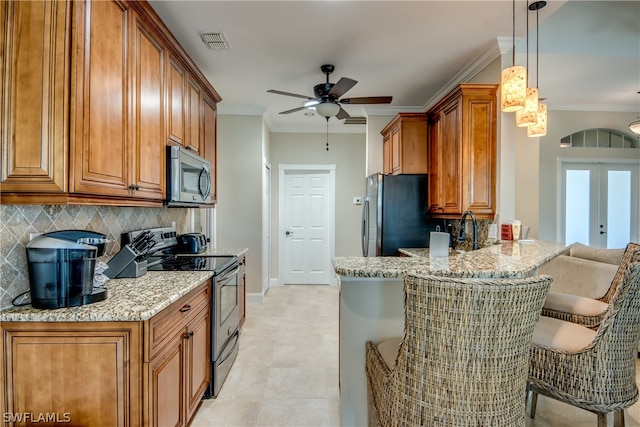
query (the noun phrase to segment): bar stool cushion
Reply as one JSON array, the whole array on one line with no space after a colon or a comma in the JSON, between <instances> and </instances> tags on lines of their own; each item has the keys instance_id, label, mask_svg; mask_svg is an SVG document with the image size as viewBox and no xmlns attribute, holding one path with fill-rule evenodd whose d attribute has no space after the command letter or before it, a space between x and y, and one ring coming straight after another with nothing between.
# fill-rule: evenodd
<instances>
[{"instance_id":1,"label":"bar stool cushion","mask_svg":"<svg viewBox=\"0 0 640 427\"><path fill-rule=\"evenodd\" d=\"M584 349L592 343L596 335L596 331L573 323L549 317L541 316L534 330L532 341L534 345L550 348L557 351L570 352L574 352Z\"/></svg>"}]
</instances>

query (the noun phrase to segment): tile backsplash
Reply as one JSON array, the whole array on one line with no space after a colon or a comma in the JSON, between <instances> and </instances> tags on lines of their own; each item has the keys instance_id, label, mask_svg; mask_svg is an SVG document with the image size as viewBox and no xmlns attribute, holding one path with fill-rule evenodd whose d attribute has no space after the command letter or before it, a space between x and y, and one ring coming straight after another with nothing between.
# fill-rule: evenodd
<instances>
[{"instance_id":1,"label":"tile backsplash","mask_svg":"<svg viewBox=\"0 0 640 427\"><path fill-rule=\"evenodd\" d=\"M26 252L25 245L29 242L31 233L43 233L60 230L71 229L89 230L105 234L112 241L107 246L102 260L106 261L119 251L121 233L139 229L163 226L170 226L174 221L178 233L189 232L190 211L185 208L148 208L48 205L0 205L0 309L10 308L12 299L29 288Z\"/></svg>"}]
</instances>

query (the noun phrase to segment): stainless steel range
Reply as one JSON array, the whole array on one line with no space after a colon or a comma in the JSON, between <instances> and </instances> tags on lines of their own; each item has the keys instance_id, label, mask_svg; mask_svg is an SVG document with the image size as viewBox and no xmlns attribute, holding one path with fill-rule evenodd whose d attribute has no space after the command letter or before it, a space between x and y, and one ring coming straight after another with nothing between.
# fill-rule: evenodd
<instances>
[{"instance_id":1,"label":"stainless steel range","mask_svg":"<svg viewBox=\"0 0 640 427\"><path fill-rule=\"evenodd\" d=\"M122 246L133 240L141 233L149 232L154 236L155 244L152 252L147 259L147 271L213 271L212 284L211 321L211 378L209 387L205 394L205 398L217 397L223 384L239 351L239 306L238 259L233 256L223 256L205 255L206 245L197 245L199 253L184 253L185 249L191 246L179 245L179 237L173 227L163 227L129 232L122 235Z\"/></svg>"}]
</instances>

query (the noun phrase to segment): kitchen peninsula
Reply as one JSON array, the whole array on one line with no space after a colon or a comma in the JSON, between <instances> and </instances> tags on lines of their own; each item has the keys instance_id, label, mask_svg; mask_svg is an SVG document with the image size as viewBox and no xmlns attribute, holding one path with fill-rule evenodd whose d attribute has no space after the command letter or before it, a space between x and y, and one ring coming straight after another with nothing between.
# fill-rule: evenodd
<instances>
[{"instance_id":1,"label":"kitchen peninsula","mask_svg":"<svg viewBox=\"0 0 640 427\"><path fill-rule=\"evenodd\" d=\"M449 257L429 258L428 249L400 249L405 257L336 257L333 261L335 273L339 276L340 298L340 389L343 426L367 425L367 404L365 370L365 341L370 340L376 342L403 335L404 309L403 277L408 273L430 274L451 277L478 278L520 278L536 275L538 268L557 256L567 247L562 243L544 241L528 241L524 242L506 242L469 252L452 252Z\"/></svg>"}]
</instances>

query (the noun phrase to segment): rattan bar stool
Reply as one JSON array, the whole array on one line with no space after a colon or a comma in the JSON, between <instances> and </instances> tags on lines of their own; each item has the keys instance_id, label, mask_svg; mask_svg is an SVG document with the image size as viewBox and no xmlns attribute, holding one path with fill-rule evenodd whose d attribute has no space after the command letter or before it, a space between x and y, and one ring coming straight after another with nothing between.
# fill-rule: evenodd
<instances>
[{"instance_id":1,"label":"rattan bar stool","mask_svg":"<svg viewBox=\"0 0 640 427\"><path fill-rule=\"evenodd\" d=\"M602 297L596 299L580 296L555 292L549 292L542 310L542 315L575 323L594 329L598 327L603 318L609 304L615 294L632 259L635 252L640 250L640 244L636 243L629 243L626 247L622 257L621 262L608 290Z\"/></svg>"},{"instance_id":2,"label":"rattan bar stool","mask_svg":"<svg viewBox=\"0 0 640 427\"><path fill-rule=\"evenodd\" d=\"M553 280L548 276L523 279L460 279L431 276L407 275L404 282L405 300L404 338L382 342L379 346L370 341L366 343L366 374L368 385L369 425L388 426L525 426L525 394L531 339L545 297Z\"/></svg>"},{"instance_id":3,"label":"rattan bar stool","mask_svg":"<svg viewBox=\"0 0 640 427\"><path fill-rule=\"evenodd\" d=\"M598 427L607 427L606 414L613 411L616 426L624 426L624 410L637 401L638 393L636 382L636 354L640 333L640 262L629 265L598 329L594 330L569 322L542 316L534 331L528 385L530 401L530 417L535 417L538 393L598 414Z\"/></svg>"}]
</instances>

